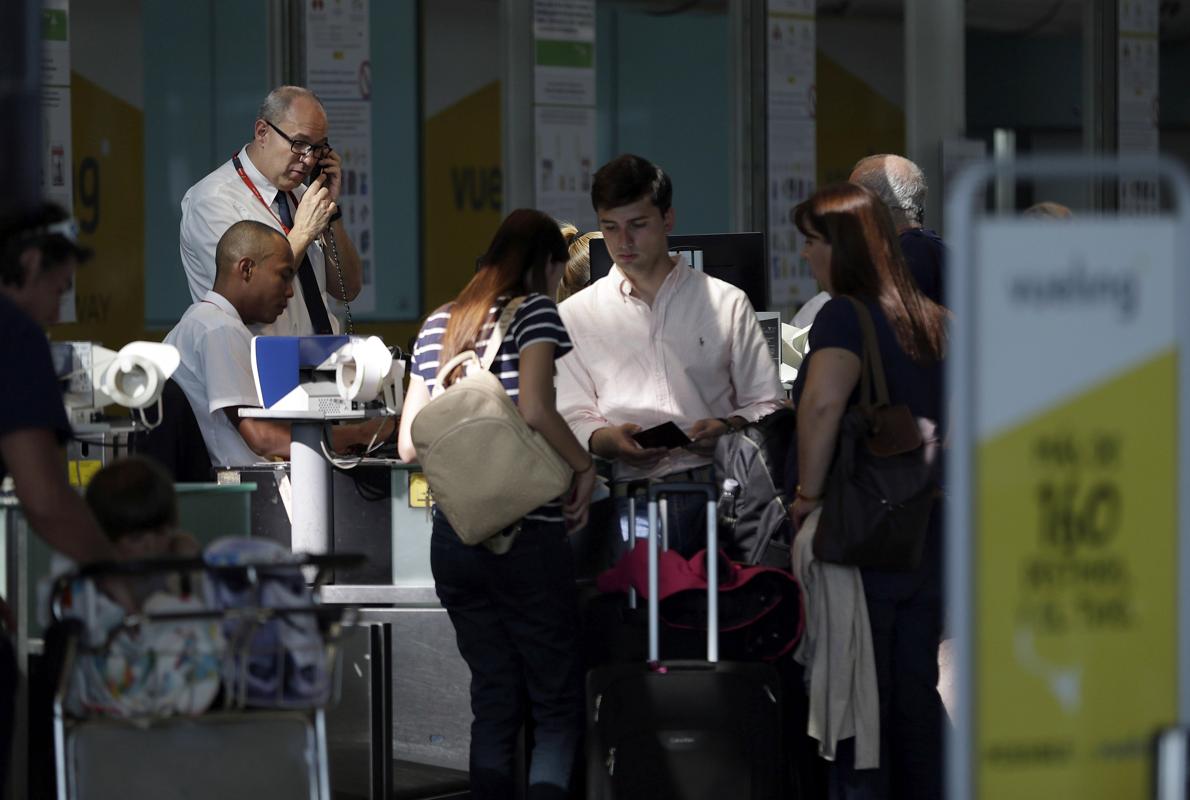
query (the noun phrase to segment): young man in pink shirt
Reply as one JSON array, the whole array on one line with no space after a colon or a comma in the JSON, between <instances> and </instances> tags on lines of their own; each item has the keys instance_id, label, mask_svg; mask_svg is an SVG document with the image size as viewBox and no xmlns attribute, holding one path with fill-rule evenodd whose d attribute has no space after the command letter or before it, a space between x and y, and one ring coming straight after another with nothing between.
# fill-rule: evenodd
<instances>
[{"instance_id":1,"label":"young man in pink shirt","mask_svg":"<svg viewBox=\"0 0 1190 800\"><path fill-rule=\"evenodd\" d=\"M614 265L608 275L564 301L558 308L575 346L558 364L558 406L574 433L595 454L612 462L620 532L618 550L628 542L627 494L638 481L714 481L711 460L716 441L723 433L764 416L783 405L784 393L752 307L742 290L691 268L683 255L670 256L667 238L675 223L671 181L663 170L640 156L621 155L595 172L591 198ZM694 498L671 500L667 522L670 546L688 555L704 546L705 502ZM631 437L634 433L671 420L694 441L684 449L645 448ZM638 503L636 535L646 535L645 503Z\"/></svg>"}]
</instances>

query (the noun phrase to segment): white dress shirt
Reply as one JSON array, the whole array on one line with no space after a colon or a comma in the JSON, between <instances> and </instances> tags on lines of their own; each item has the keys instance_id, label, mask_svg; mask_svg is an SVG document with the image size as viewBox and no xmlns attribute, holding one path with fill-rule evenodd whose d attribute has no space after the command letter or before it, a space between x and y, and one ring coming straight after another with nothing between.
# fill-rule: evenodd
<instances>
[{"instance_id":1,"label":"white dress shirt","mask_svg":"<svg viewBox=\"0 0 1190 800\"><path fill-rule=\"evenodd\" d=\"M251 364L251 333L229 301L213 290L189 308L164 341L178 348L181 361L173 377L185 394L193 410L214 466L244 466L265 460L250 449L222 409L238 406L260 407Z\"/></svg>"},{"instance_id":2,"label":"white dress shirt","mask_svg":"<svg viewBox=\"0 0 1190 800\"><path fill-rule=\"evenodd\" d=\"M265 208L242 180L230 159L190 188L181 201L180 252L193 302L199 302L213 286L216 272L215 254L218 241L231 225L242 220L256 220L284 232L273 205L280 191L252 164L245 145L238 154L244 171L270 208ZM262 335L311 335L315 331L305 303L301 283L295 276L292 295L285 311L272 324L252 326L255 333ZM326 260L320 245L313 241L305 250L326 303ZM300 185L291 192L299 202L307 187ZM338 321L327 305L332 327L338 333ZM291 213L296 214L295 204L289 203ZM281 193L282 202L289 202L285 194Z\"/></svg>"},{"instance_id":3,"label":"white dress shirt","mask_svg":"<svg viewBox=\"0 0 1190 800\"><path fill-rule=\"evenodd\" d=\"M659 288L652 307L631 293L632 285L616 265L605 277L561 303L558 309L574 345L573 351L558 361L558 407L580 442L587 445L595 430L631 422L646 428L671 420L686 432L700 419L739 416L753 422L782 406L785 396L755 313L743 291L691 268L683 255ZM623 463L615 464L616 479L655 477L708 464L710 459L676 448L650 471L636 470Z\"/></svg>"}]
</instances>

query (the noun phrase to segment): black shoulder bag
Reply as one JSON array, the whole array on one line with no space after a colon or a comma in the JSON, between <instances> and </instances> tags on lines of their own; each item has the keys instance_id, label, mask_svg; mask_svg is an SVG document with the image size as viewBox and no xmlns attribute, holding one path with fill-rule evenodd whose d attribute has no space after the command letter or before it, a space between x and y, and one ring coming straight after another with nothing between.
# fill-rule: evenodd
<instances>
[{"instance_id":1,"label":"black shoulder bag","mask_svg":"<svg viewBox=\"0 0 1190 800\"><path fill-rule=\"evenodd\" d=\"M815 556L824 561L889 571L911 571L920 564L931 514L940 492L937 470L938 440L934 421L915 418L907 405L890 405L885 372L870 313L864 303L848 296L856 310L863 336L860 398L842 418L836 449L825 487L822 510L813 546Z\"/></svg>"}]
</instances>

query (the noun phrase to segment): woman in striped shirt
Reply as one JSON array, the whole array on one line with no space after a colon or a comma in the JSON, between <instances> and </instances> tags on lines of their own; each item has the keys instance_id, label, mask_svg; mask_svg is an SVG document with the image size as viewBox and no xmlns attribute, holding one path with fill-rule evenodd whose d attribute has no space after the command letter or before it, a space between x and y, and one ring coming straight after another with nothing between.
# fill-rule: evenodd
<instances>
[{"instance_id":1,"label":"woman in striped shirt","mask_svg":"<svg viewBox=\"0 0 1190 800\"><path fill-rule=\"evenodd\" d=\"M505 554L463 544L442 513L434 511L430 563L438 596L455 626L458 647L472 672L471 792L474 799L513 797L515 745L527 702L533 718L533 744L529 776L529 798L565 798L584 725L582 673L578 652L578 615L573 563L566 533L584 526L596 472L590 455L556 411L554 392L554 362L572 347L552 299L569 255L558 225L541 211L515 210L499 227L473 278L454 301L433 312L422 326L413 353L411 376L400 423L399 453L407 462L417 459L410 433L413 418L429 400L441 366L458 353L482 347L506 302L524 296L491 367L524 418L574 469L575 477L567 494L530 512L517 526L520 531ZM476 442L476 457L481 458L483 443Z\"/></svg>"}]
</instances>

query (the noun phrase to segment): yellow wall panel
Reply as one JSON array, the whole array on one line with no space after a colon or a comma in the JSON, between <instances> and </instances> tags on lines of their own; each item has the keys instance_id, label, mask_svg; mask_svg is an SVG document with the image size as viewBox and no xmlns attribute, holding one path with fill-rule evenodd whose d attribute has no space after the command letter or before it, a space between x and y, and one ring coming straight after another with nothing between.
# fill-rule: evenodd
<instances>
[{"instance_id":1,"label":"yellow wall panel","mask_svg":"<svg viewBox=\"0 0 1190 800\"><path fill-rule=\"evenodd\" d=\"M846 180L855 162L864 156L879 153L905 153L905 123L903 110L874 91L870 85L819 51L817 55L817 179L819 185Z\"/></svg>"}]
</instances>

